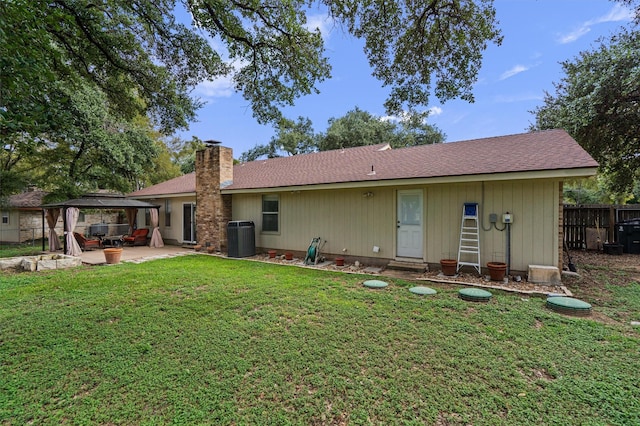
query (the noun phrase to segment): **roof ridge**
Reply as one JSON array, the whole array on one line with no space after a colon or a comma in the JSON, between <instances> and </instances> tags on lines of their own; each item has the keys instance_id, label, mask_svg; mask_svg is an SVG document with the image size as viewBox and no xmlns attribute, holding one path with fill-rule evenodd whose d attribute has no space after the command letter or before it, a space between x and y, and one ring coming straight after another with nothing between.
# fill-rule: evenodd
<instances>
[{"instance_id":1,"label":"roof ridge","mask_svg":"<svg viewBox=\"0 0 640 426\"><path fill-rule=\"evenodd\" d=\"M317 155L322 156L332 155L339 151L342 153L350 153L362 150L363 151L368 151L372 152L383 151L392 149L389 143L381 143L373 145L365 145L353 147L332 149L333 150L319 151L278 157L274 157L262 159L259 159L247 162L239 163L233 166L240 166L255 163L261 163L290 160L296 158L306 158Z\"/></svg>"}]
</instances>

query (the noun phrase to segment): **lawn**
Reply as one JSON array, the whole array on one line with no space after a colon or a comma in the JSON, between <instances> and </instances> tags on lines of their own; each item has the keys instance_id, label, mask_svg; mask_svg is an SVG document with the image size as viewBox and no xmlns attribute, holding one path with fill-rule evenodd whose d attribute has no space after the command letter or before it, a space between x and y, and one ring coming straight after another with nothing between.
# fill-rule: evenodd
<instances>
[{"instance_id":1,"label":"lawn","mask_svg":"<svg viewBox=\"0 0 640 426\"><path fill-rule=\"evenodd\" d=\"M138 424L331 425L335 424L538 425L640 425L639 331L625 319L639 317L640 283L631 281L609 289L604 314L619 313L623 321L565 317L544 308L544 299L497 292L487 305L458 300L456 286L429 285L439 291L435 296L416 296L407 290L416 283L389 279L390 286L381 290L364 289L362 283L367 277L239 260L194 255L137 264L126 264L33 274L0 274L0 424Z\"/></svg>"},{"instance_id":2,"label":"lawn","mask_svg":"<svg viewBox=\"0 0 640 426\"><path fill-rule=\"evenodd\" d=\"M19 256L26 256L37 255L42 254L42 243L41 241L31 245L26 244L4 245L0 245L0 258L14 257Z\"/></svg>"}]
</instances>

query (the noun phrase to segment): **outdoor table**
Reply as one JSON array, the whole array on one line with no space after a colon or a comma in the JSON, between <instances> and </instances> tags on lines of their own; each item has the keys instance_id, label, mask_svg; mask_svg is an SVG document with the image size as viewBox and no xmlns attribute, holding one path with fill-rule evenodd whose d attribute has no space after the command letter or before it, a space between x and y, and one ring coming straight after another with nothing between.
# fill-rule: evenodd
<instances>
[{"instance_id":1,"label":"outdoor table","mask_svg":"<svg viewBox=\"0 0 640 426\"><path fill-rule=\"evenodd\" d=\"M118 235L116 236L107 236L102 238L102 242L103 246L116 247L121 247L123 246L122 235Z\"/></svg>"}]
</instances>

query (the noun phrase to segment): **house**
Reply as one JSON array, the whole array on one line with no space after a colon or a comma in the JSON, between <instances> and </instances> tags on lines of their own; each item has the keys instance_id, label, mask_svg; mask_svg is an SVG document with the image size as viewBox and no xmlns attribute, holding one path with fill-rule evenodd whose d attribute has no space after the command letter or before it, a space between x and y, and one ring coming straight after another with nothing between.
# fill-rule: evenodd
<instances>
[{"instance_id":1,"label":"house","mask_svg":"<svg viewBox=\"0 0 640 426\"><path fill-rule=\"evenodd\" d=\"M42 238L44 230L48 230L48 226L43 226L44 215L42 207L44 197L49 193L35 188L28 191L10 196L6 207L0 207L0 242L7 243L18 243L33 242ZM118 217L117 213L91 210L81 211L76 228L77 232L87 233L91 225L95 223L115 223ZM61 215L57 220L55 230L58 236L63 236L63 219Z\"/></svg>"},{"instance_id":2,"label":"house","mask_svg":"<svg viewBox=\"0 0 640 426\"><path fill-rule=\"evenodd\" d=\"M195 213L196 201L195 173L190 173L128 194L128 197L151 202L160 205L159 214L159 224L164 243L177 245L185 243L190 244L196 243ZM150 218L147 211L138 211L137 226L150 226Z\"/></svg>"},{"instance_id":3,"label":"house","mask_svg":"<svg viewBox=\"0 0 640 426\"><path fill-rule=\"evenodd\" d=\"M9 196L7 206L0 207L0 242L7 243L14 243L31 242L42 237L42 228L43 218L41 206L43 197L48 193L40 190L32 189L29 191ZM60 221L56 229L62 231L62 223Z\"/></svg>"},{"instance_id":4,"label":"house","mask_svg":"<svg viewBox=\"0 0 640 426\"><path fill-rule=\"evenodd\" d=\"M234 165L231 148L213 145L197 153L195 175L184 176L185 192L162 193L156 186L131 194L135 198L154 197L155 202L179 199L184 207L181 226L196 223L196 241L225 251L227 242L227 223L231 220L253 221L256 229L256 246L260 249L288 250L303 254L314 236L327 240L322 251L328 257L341 256L373 264L385 264L391 260L437 264L440 259L457 257L464 203L478 203L481 264L509 260L512 271L526 271L530 264L562 266L562 235L563 180L595 175L598 163L563 130L537 132L399 149L393 149L384 144L262 160ZM507 226L503 222L503 215L508 213L512 221ZM195 191L195 217L185 218L193 212ZM170 208L175 211L175 204L169 203Z\"/></svg>"}]
</instances>

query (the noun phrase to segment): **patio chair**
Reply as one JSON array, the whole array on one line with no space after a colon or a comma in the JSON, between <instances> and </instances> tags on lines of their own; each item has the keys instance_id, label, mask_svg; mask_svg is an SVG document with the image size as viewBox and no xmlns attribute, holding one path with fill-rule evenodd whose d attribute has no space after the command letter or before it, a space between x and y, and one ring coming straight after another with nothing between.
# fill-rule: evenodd
<instances>
[{"instance_id":1,"label":"patio chair","mask_svg":"<svg viewBox=\"0 0 640 426\"><path fill-rule=\"evenodd\" d=\"M90 239L86 238L82 233L74 232L74 236L76 240L80 246L80 248L84 251L96 248L102 248L101 240L97 239Z\"/></svg>"},{"instance_id":2,"label":"patio chair","mask_svg":"<svg viewBox=\"0 0 640 426\"><path fill-rule=\"evenodd\" d=\"M138 229L133 232L130 236L123 237L123 243L126 244L135 246L136 245L147 245L147 238L149 230L146 228L141 228L143 229Z\"/></svg>"}]
</instances>

